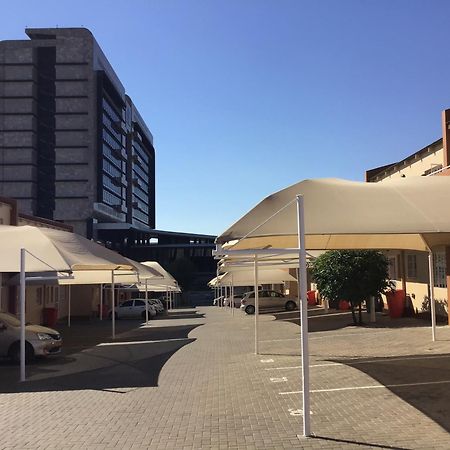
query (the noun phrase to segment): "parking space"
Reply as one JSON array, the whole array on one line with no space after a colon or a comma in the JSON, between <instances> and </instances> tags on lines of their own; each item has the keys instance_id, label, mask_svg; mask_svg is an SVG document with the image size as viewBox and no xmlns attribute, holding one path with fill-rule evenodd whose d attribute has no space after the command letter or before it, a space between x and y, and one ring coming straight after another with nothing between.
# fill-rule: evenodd
<instances>
[{"instance_id":1,"label":"parking space","mask_svg":"<svg viewBox=\"0 0 450 450\"><path fill-rule=\"evenodd\" d=\"M375 327L353 327L349 316L338 315L321 319L319 311L311 311L310 326L315 320L320 326L310 333L312 431L318 436L307 440L297 438L302 432L302 419L299 326L285 314L263 314L260 318L261 355L254 355L254 316L215 307L201 307L196 309L172 311L167 317L151 321L148 327L139 322L118 321L119 337L113 343L101 333L97 338L86 324L64 331L66 352L59 363L55 360L32 366L29 381L22 385L8 384L2 376L0 402L0 448L52 448L251 449L316 448L320 449L393 448L401 449L448 448L450 423L450 333L448 327L438 327L438 342L431 343L429 327L411 320L393 323L383 316ZM84 340L83 348L72 346L70 333ZM1 373L18 370L14 367L0 366ZM100 324L106 334L109 323Z\"/></svg>"}]
</instances>

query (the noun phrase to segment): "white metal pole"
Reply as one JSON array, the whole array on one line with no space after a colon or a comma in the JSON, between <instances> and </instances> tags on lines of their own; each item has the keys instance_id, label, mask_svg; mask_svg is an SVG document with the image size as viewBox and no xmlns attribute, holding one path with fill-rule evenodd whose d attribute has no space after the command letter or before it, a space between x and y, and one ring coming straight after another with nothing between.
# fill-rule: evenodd
<instances>
[{"instance_id":1,"label":"white metal pole","mask_svg":"<svg viewBox=\"0 0 450 450\"><path fill-rule=\"evenodd\" d=\"M234 290L233 277L233 273L231 273L231 293L230 298L231 296L231 302L232 314L234 317Z\"/></svg>"},{"instance_id":2,"label":"white metal pole","mask_svg":"<svg viewBox=\"0 0 450 450\"><path fill-rule=\"evenodd\" d=\"M149 314L148 307L148 287L147 278L145 281L145 311L146 321L146 325L148 325L148 318Z\"/></svg>"},{"instance_id":3,"label":"white metal pole","mask_svg":"<svg viewBox=\"0 0 450 450\"><path fill-rule=\"evenodd\" d=\"M168 296L168 286L166 286L166 303L168 311L170 311L170 302Z\"/></svg>"},{"instance_id":4,"label":"white metal pole","mask_svg":"<svg viewBox=\"0 0 450 450\"><path fill-rule=\"evenodd\" d=\"M114 274L114 270L112 270L111 273L111 294L112 314L112 339L115 339L115 320L116 316L115 307L115 285Z\"/></svg>"},{"instance_id":5,"label":"white metal pole","mask_svg":"<svg viewBox=\"0 0 450 450\"><path fill-rule=\"evenodd\" d=\"M255 287L254 285L255 291L255 354L258 356L259 352L258 331L259 307L258 276L258 257L259 256L255 255L254 266L254 279Z\"/></svg>"},{"instance_id":6,"label":"white metal pole","mask_svg":"<svg viewBox=\"0 0 450 450\"><path fill-rule=\"evenodd\" d=\"M100 300L99 317L100 321L102 321L103 317L103 284L100 284Z\"/></svg>"},{"instance_id":7,"label":"white metal pole","mask_svg":"<svg viewBox=\"0 0 450 450\"><path fill-rule=\"evenodd\" d=\"M306 259L305 236L304 207L304 199L302 195L297 195L298 229L299 259L299 277L300 287L299 291L300 313L301 332L302 368L303 418L303 436L307 437L311 436L310 425L310 397L309 374L309 359L308 336L308 321L307 298L307 272Z\"/></svg>"},{"instance_id":8,"label":"white metal pole","mask_svg":"<svg viewBox=\"0 0 450 450\"><path fill-rule=\"evenodd\" d=\"M71 285L68 285L68 319L67 324L69 328L71 325Z\"/></svg>"},{"instance_id":9,"label":"white metal pole","mask_svg":"<svg viewBox=\"0 0 450 450\"><path fill-rule=\"evenodd\" d=\"M433 258L433 254L430 249L428 256L429 266L429 274L430 296L430 308L431 316L432 338L432 342L436 341L436 312L435 308L434 289L434 275Z\"/></svg>"},{"instance_id":10,"label":"white metal pole","mask_svg":"<svg viewBox=\"0 0 450 450\"><path fill-rule=\"evenodd\" d=\"M21 382L25 381L26 377L25 370L26 356L25 351L25 329L26 323L25 319L26 309L26 277L25 266L26 250L23 248L21 248L20 253L20 380Z\"/></svg>"}]
</instances>

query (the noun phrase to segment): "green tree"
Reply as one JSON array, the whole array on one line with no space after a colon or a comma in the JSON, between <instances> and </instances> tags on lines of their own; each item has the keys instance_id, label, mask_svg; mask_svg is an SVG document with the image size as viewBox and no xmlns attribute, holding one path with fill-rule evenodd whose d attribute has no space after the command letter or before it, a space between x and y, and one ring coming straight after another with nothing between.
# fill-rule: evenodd
<instances>
[{"instance_id":1,"label":"green tree","mask_svg":"<svg viewBox=\"0 0 450 450\"><path fill-rule=\"evenodd\" d=\"M350 303L354 325L362 325L361 303L371 296L377 296L391 287L391 283L388 276L388 260L381 252L372 250L333 250L320 255L314 262L312 266L312 275L320 294L331 301L348 300ZM359 324L354 309L359 306Z\"/></svg>"}]
</instances>

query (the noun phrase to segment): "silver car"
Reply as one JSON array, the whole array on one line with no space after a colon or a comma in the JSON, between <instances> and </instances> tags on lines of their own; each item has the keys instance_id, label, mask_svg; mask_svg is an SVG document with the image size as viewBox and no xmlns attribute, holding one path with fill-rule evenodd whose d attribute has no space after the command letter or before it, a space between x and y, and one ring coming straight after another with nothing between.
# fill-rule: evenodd
<instances>
[{"instance_id":1,"label":"silver car","mask_svg":"<svg viewBox=\"0 0 450 450\"><path fill-rule=\"evenodd\" d=\"M276 307L283 308L287 311L291 311L296 309L298 307L297 302L295 299L285 297L282 293L276 291L268 290L260 290L258 292L259 304L260 308L271 307ZM255 291L251 291L246 293L241 300L241 304L240 308L248 314L254 314L255 310Z\"/></svg>"},{"instance_id":2,"label":"silver car","mask_svg":"<svg viewBox=\"0 0 450 450\"><path fill-rule=\"evenodd\" d=\"M115 309L115 319L132 318L137 318L146 319L146 314L145 299L130 299L119 304ZM155 317L157 313L155 308L148 299L148 314L149 318ZM108 315L111 319L112 315L112 311L109 311Z\"/></svg>"},{"instance_id":3,"label":"silver car","mask_svg":"<svg viewBox=\"0 0 450 450\"><path fill-rule=\"evenodd\" d=\"M30 361L36 356L46 356L61 353L62 340L60 334L55 330L43 326L42 325L26 325L25 331L26 347L25 345L26 360ZM9 357L16 362L20 362L20 321L14 315L0 311L0 356L5 357Z\"/></svg>"}]
</instances>

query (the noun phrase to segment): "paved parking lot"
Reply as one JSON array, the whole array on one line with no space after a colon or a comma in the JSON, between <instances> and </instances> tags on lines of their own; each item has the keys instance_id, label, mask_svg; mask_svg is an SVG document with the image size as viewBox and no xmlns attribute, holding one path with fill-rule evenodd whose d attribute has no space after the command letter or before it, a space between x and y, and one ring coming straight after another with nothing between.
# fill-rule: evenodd
<instances>
[{"instance_id":1,"label":"paved parking lot","mask_svg":"<svg viewBox=\"0 0 450 450\"><path fill-rule=\"evenodd\" d=\"M203 307L195 309L176 310L167 317L152 321L148 327L136 321L118 321L118 338L111 343L109 323L75 323L71 329L62 329L66 351L60 358L34 364L28 368L29 381L17 384L18 369L6 362L0 362L0 449L75 448L227 449L344 448L448 449L450 445L450 332L448 327L438 327L438 342L431 344L431 332L424 322L410 319L394 322L384 317L374 326L357 328L347 325L352 321L349 313L338 313L325 316L318 310L310 310L310 326L312 430L317 436L307 440L296 438L302 432L298 312L262 314L260 322L261 355L254 355L253 331L254 317L220 308Z\"/></svg>"}]
</instances>

